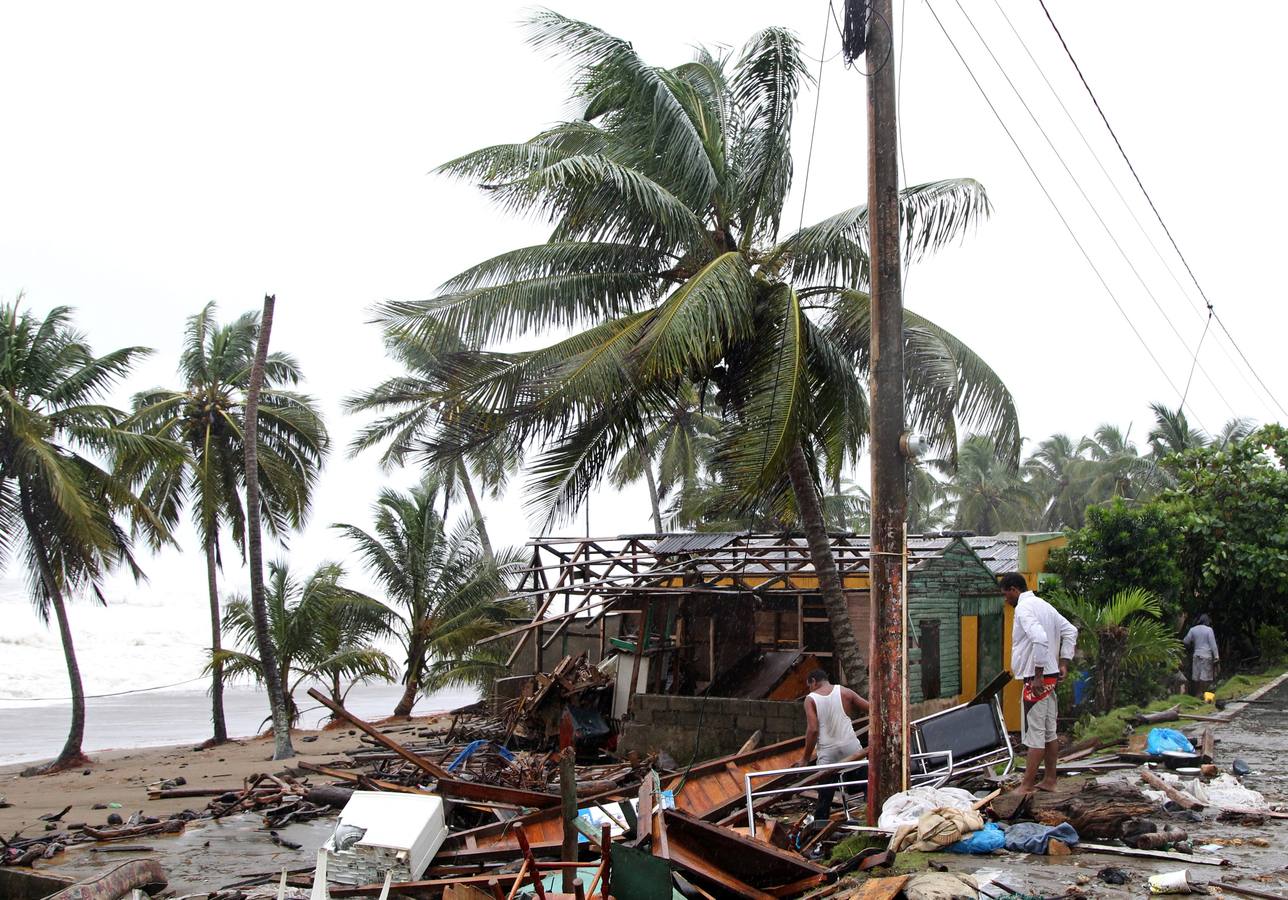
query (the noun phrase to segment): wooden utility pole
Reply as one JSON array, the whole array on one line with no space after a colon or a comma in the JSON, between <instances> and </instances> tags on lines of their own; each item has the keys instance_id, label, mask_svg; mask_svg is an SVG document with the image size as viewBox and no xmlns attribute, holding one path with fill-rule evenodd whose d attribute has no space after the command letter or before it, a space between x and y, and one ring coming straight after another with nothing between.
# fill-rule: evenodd
<instances>
[{"instance_id":1,"label":"wooden utility pole","mask_svg":"<svg viewBox=\"0 0 1288 900\"><path fill-rule=\"evenodd\" d=\"M900 216L892 1L869 0L871 10L866 55L868 69L869 211L871 282L870 452L872 461L870 590L872 637L869 671L870 733L868 803L868 821L874 825L887 797L901 790L905 755L902 669L904 624L902 556L907 503L906 468L901 443L904 428L903 313L901 290Z\"/></svg>"}]
</instances>

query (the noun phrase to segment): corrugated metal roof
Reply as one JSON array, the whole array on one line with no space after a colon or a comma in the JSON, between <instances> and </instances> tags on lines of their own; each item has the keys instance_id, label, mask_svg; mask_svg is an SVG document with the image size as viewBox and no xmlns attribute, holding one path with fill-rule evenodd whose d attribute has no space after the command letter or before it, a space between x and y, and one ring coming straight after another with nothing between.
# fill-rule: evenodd
<instances>
[{"instance_id":1,"label":"corrugated metal roof","mask_svg":"<svg viewBox=\"0 0 1288 900\"><path fill-rule=\"evenodd\" d=\"M690 552L711 550L723 548L739 537L739 533L727 533L712 532L708 533L677 534L665 536L654 545L653 552L659 556Z\"/></svg>"},{"instance_id":2,"label":"corrugated metal roof","mask_svg":"<svg viewBox=\"0 0 1288 900\"><path fill-rule=\"evenodd\" d=\"M1016 571L1018 566L1019 538L1008 535L990 535L988 536L973 536L965 539L976 553L994 574L999 574Z\"/></svg>"}]
</instances>

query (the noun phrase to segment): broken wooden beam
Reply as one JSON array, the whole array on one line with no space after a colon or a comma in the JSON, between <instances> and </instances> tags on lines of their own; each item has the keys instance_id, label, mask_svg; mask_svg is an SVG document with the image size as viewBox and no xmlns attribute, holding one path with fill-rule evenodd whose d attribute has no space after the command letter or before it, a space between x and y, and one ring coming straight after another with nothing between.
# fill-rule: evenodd
<instances>
[{"instance_id":1,"label":"broken wooden beam","mask_svg":"<svg viewBox=\"0 0 1288 900\"><path fill-rule=\"evenodd\" d=\"M1094 852L1125 856L1166 859L1180 862L1204 865L1225 866L1231 865L1230 860L1221 857L1156 850L1143 850L1122 846L1106 845L1081 841L1077 845L1079 852Z\"/></svg>"},{"instance_id":2,"label":"broken wooden beam","mask_svg":"<svg viewBox=\"0 0 1288 900\"><path fill-rule=\"evenodd\" d=\"M347 721L369 736L380 745L393 752L430 775L443 780L453 780L454 776L442 767L407 749L400 743L387 736L371 725L336 703L328 696L316 688L309 688L308 695L329 709L338 717Z\"/></svg>"},{"instance_id":3,"label":"broken wooden beam","mask_svg":"<svg viewBox=\"0 0 1288 900\"><path fill-rule=\"evenodd\" d=\"M1199 811L1205 809L1204 804L1189 794L1163 780L1147 769L1141 769L1141 779L1156 789L1161 791L1171 800L1185 809Z\"/></svg>"}]
</instances>

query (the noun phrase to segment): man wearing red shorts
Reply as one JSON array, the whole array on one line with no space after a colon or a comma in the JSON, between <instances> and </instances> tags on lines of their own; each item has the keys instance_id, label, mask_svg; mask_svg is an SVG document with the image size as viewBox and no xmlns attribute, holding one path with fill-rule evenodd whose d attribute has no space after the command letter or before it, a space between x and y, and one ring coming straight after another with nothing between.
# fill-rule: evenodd
<instances>
[{"instance_id":1,"label":"man wearing red shorts","mask_svg":"<svg viewBox=\"0 0 1288 900\"><path fill-rule=\"evenodd\" d=\"M1016 572L1002 577L1000 584L1005 601L1015 608L1012 631L1011 669L1013 676L1024 682L1023 701L1022 741L1027 749L1025 771L1019 790L1029 794L1036 789L1055 790L1059 745L1056 728L1057 714L1056 687L1059 678L1067 675L1077 639L1077 629L1048 603L1029 591L1024 577ZM1038 783L1038 768L1045 763L1044 779Z\"/></svg>"}]
</instances>

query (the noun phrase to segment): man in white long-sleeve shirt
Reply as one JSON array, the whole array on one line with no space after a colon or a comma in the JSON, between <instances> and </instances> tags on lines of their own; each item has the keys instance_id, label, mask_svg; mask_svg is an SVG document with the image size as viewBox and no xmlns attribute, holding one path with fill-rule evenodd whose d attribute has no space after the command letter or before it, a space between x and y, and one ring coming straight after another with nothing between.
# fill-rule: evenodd
<instances>
[{"instance_id":1,"label":"man in white long-sleeve shirt","mask_svg":"<svg viewBox=\"0 0 1288 900\"><path fill-rule=\"evenodd\" d=\"M1011 671L1014 677L1024 682L1023 700L1022 739L1027 749L1026 768L1020 788L1020 792L1029 793L1036 789L1055 790L1058 754L1056 686L1059 678L1065 676L1073 656L1077 638L1077 629L1048 603L1029 591L1024 577L1016 572L1003 576L1000 584L1005 601L1015 608L1012 631ZM1044 780L1037 782L1038 770L1045 763Z\"/></svg>"}]
</instances>

